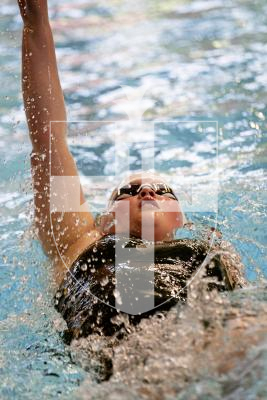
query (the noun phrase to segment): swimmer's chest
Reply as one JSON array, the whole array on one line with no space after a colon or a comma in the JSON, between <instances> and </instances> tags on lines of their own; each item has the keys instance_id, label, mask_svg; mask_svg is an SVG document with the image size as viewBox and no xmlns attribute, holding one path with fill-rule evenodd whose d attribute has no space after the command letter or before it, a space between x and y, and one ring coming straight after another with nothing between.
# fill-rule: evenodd
<instances>
[{"instance_id":1,"label":"swimmer's chest","mask_svg":"<svg viewBox=\"0 0 267 400\"><path fill-rule=\"evenodd\" d=\"M145 270L154 272L157 276L175 276L176 279L186 279L201 265L207 254L207 248L202 243L198 243L194 241L180 240L153 245L149 244L145 244L139 239L128 239L119 237L106 237L85 251L72 266L71 271L77 279L88 277L89 281L92 277L101 279L105 274L109 275L122 271L141 271Z\"/></svg>"}]
</instances>

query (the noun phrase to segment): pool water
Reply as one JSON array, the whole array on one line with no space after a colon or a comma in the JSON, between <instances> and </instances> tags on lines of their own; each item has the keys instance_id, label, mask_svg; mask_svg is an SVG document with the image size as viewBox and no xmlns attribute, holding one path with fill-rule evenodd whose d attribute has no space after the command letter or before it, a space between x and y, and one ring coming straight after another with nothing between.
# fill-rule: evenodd
<instances>
[{"instance_id":1,"label":"pool water","mask_svg":"<svg viewBox=\"0 0 267 400\"><path fill-rule=\"evenodd\" d=\"M155 164L173 182L177 176L203 175L208 179L217 171L219 179L218 213L192 213L187 216L197 224L215 224L241 255L246 277L252 286L229 295L205 294L200 281L194 282L187 306L183 309L176 308L166 317L153 317L151 321L143 321L138 331L132 332L127 341L118 344L96 337L75 342L69 348L61 339L64 323L54 309L52 302L53 287L51 267L34 236L31 224L33 212L29 158L30 149L22 103L20 84L20 61L21 23L17 7L12 0L4 0L1 4L1 67L0 190L1 280L0 337L1 399L105 398L130 399L142 398L211 399L266 399L267 346L266 249L266 163L267 159L266 122L267 54L267 5L265 1L171 1L101 1L77 0L74 7L71 1L49 1L62 85L68 109L69 121L76 121L70 131L70 146L81 172L86 194L95 212L100 212L105 200L96 191L90 199L91 176L101 174L111 177L115 144L111 140L113 122L104 130L106 135L99 137L94 132L81 144L72 140L81 121L115 121L128 119L120 102L124 96L121 86L147 87L144 120L158 122L155 132ZM151 149L140 140L134 143L130 153L131 168L140 168L141 149ZM112 362L112 375L107 381L103 360ZM196 127L203 126L203 120L208 131L196 136ZM211 121L218 121L218 130L214 134Z\"/></svg>"}]
</instances>

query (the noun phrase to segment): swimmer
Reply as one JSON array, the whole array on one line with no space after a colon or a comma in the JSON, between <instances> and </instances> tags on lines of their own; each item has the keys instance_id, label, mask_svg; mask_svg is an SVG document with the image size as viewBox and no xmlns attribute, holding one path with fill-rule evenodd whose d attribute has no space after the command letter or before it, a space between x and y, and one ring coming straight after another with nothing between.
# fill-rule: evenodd
<instances>
[{"instance_id":1,"label":"swimmer","mask_svg":"<svg viewBox=\"0 0 267 400\"><path fill-rule=\"evenodd\" d=\"M67 144L67 122L52 125L51 138L53 142L52 151L49 158L49 147L50 121L67 121L66 110L58 73L53 38L49 22L47 0L19 0L20 11L24 23L23 32L22 55L22 85L24 104L32 145L31 162L34 190L35 225L43 248L46 253L55 263L58 259L58 249L64 258L66 264L69 268L80 253L92 243L100 239L107 230L102 221L101 230L96 225L92 214L83 212L67 213L62 217L61 213L53 213L50 220L50 181L49 164L51 156L51 175L64 176L78 176L78 171ZM160 178L151 174L128 177L132 187L127 191L121 187L116 189L113 193L109 211L119 214L123 202L129 203L130 211L130 235L141 236L141 216L142 212L141 203L145 201L160 208L163 202L166 210L171 203L175 203L176 213L166 211L156 213L155 220L155 240L173 239L174 230L183 225L183 216L180 205L172 191ZM117 228L117 232L123 232L125 222L125 218L120 218ZM58 270L58 280L62 279L66 269L62 265ZM86 201L81 187L80 204ZM59 226L52 236L51 224ZM143 213L148 218L153 214L150 210Z\"/></svg>"},{"instance_id":2,"label":"swimmer","mask_svg":"<svg viewBox=\"0 0 267 400\"><path fill-rule=\"evenodd\" d=\"M158 303L164 298L169 296L175 285L184 287L188 278L201 264L208 253L207 245L174 240L175 231L184 226L185 218L179 200L171 188L159 175L146 173L134 174L127 177L112 193L106 214L96 222L91 212L55 212L50 214L50 167L52 176L78 176L77 168L67 144L67 117L63 93L61 88L57 66L54 42L49 20L47 0L17 0L23 22L22 61L22 87L25 111L32 145L31 160L34 194L34 222L42 247L55 266L56 279L60 287L56 295L56 306L65 318L73 336L86 335L92 331L92 326L101 326L109 312L101 306L102 320L95 317L92 310L88 318L88 308L93 309L90 293L94 290L96 295L101 297L103 290L98 284L100 278L106 275L110 278L104 295L114 302L112 279L114 272L114 243L129 232L131 246L140 245L142 239L153 241L158 244L155 249L156 278L159 282ZM238 268L234 268L234 274L226 274L218 263L214 271L206 269L208 274L218 276L220 280L218 287L229 289L242 284ZM104 265L93 265L87 262L93 251L101 256L101 259L111 260ZM164 268L170 271L171 288L162 281ZM81 283L90 288L88 296L80 292ZM84 194L80 186L80 204L86 203ZM113 334L109 324L106 330L107 334ZM63 121L57 124L50 125L50 121ZM98 303L95 310L100 311ZM51 226L58 226L52 231ZM50 134L52 146L50 151Z\"/></svg>"}]
</instances>

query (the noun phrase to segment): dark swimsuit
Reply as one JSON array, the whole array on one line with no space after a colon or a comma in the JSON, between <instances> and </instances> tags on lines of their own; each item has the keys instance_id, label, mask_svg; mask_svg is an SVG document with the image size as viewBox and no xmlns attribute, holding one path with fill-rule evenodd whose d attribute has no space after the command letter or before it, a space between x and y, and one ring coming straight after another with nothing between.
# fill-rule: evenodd
<instances>
[{"instance_id":1,"label":"dark swimsuit","mask_svg":"<svg viewBox=\"0 0 267 400\"><path fill-rule=\"evenodd\" d=\"M55 307L60 312L67 323L68 329L65 333L65 338L68 342L73 338L85 336L95 332L105 335L111 335L122 328L123 323L114 322L114 317L120 313L115 308L115 298L114 294L115 284L115 244L125 247L146 247L141 239L107 235L87 248L72 265L61 284L55 296ZM208 242L191 239L181 239L155 244L154 250L154 309L141 315L130 316L131 323L136 324L143 318L159 310L167 310L177 302L185 302L187 295L187 282L194 275L205 259L210 250L210 246ZM216 256L205 266L204 277L214 277L213 281L208 283L208 291L216 287L219 291L230 290L237 286L242 286L241 279L232 279L228 266L223 263L221 256Z\"/></svg>"}]
</instances>

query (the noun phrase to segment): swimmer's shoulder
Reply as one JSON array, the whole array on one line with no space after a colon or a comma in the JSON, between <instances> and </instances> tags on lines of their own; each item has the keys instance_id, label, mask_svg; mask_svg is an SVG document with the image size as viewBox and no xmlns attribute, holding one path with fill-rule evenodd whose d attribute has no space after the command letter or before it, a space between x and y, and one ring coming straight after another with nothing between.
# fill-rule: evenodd
<instances>
[{"instance_id":1,"label":"swimmer's shoulder","mask_svg":"<svg viewBox=\"0 0 267 400\"><path fill-rule=\"evenodd\" d=\"M74 243L65 251L64 255L58 255L53 261L54 268L55 274L55 279L56 283L60 284L65 276L68 270L72 265L77 258L84 252L84 250L102 238L104 235L97 230L93 230L85 234Z\"/></svg>"}]
</instances>

